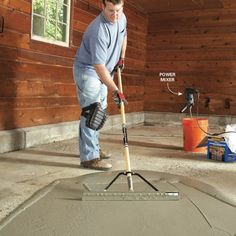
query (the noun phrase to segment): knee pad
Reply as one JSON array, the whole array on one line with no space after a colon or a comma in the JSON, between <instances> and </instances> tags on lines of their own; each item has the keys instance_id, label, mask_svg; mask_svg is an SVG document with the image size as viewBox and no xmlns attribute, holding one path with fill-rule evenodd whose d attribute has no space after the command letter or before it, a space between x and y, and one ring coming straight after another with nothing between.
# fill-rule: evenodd
<instances>
[{"instance_id":1,"label":"knee pad","mask_svg":"<svg viewBox=\"0 0 236 236\"><path fill-rule=\"evenodd\" d=\"M105 123L106 119L107 119L108 115L106 112L106 110L102 109L101 104L98 102L96 102L88 106L83 108L82 111L81 115L85 117L86 119L86 125L87 127L97 131L98 130L102 128Z\"/></svg>"}]
</instances>

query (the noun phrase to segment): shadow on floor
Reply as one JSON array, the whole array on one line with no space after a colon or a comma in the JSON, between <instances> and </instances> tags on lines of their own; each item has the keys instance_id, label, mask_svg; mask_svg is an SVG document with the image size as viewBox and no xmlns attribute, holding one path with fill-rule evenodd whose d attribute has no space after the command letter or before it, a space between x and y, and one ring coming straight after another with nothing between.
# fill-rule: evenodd
<instances>
[{"instance_id":1,"label":"shadow on floor","mask_svg":"<svg viewBox=\"0 0 236 236\"><path fill-rule=\"evenodd\" d=\"M183 147L181 146L172 145L162 144L147 142L133 141L129 141L129 146L137 146L153 148L167 149L176 150L183 150ZM100 139L104 142L119 144L122 142L120 140L112 139L108 138L110 139Z\"/></svg>"},{"instance_id":2,"label":"shadow on floor","mask_svg":"<svg viewBox=\"0 0 236 236\"><path fill-rule=\"evenodd\" d=\"M66 153L54 152L46 151L42 150L30 149L24 149L26 150L21 150L20 153L32 154L37 155L51 156L64 157L79 158L79 155L77 154Z\"/></svg>"},{"instance_id":3,"label":"shadow on floor","mask_svg":"<svg viewBox=\"0 0 236 236\"><path fill-rule=\"evenodd\" d=\"M21 164L37 165L48 166L61 167L74 168L78 168L85 169L79 165L75 164L71 164L58 162L52 162L48 161L36 160L20 158L11 157L7 156L9 157L0 158L0 162L16 163ZM79 158L78 161L79 163Z\"/></svg>"}]
</instances>

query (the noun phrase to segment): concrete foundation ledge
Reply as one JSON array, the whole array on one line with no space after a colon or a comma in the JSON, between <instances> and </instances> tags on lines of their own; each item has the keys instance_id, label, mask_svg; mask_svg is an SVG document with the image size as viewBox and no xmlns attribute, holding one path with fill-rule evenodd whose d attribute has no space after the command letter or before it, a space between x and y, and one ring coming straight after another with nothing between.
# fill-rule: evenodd
<instances>
[{"instance_id":1,"label":"concrete foundation ledge","mask_svg":"<svg viewBox=\"0 0 236 236\"><path fill-rule=\"evenodd\" d=\"M60 141L73 138L78 136L79 121L73 121L71 122L66 122L55 124L44 125L24 128L4 131L0 131L0 143L1 141L0 149L0 153L3 153L18 150L35 146L53 142ZM134 113L127 113L126 118L127 126L131 126L145 123L144 122L144 112L138 112ZM121 127L121 115L114 115L109 117L103 129L104 130Z\"/></svg>"},{"instance_id":2,"label":"concrete foundation ledge","mask_svg":"<svg viewBox=\"0 0 236 236\"><path fill-rule=\"evenodd\" d=\"M21 129L14 129L16 130L0 131L0 143L1 141L0 148L0 153L2 153L12 151L22 149L25 147L25 132Z\"/></svg>"},{"instance_id":3,"label":"concrete foundation ledge","mask_svg":"<svg viewBox=\"0 0 236 236\"><path fill-rule=\"evenodd\" d=\"M10 152L34 146L39 145L56 141L59 141L72 138L76 136L78 132L78 127L79 123L77 120L72 122L65 122L57 124L44 125L17 129L4 131L0 131L0 139L1 143L0 148L0 153Z\"/></svg>"},{"instance_id":4,"label":"concrete foundation ledge","mask_svg":"<svg viewBox=\"0 0 236 236\"><path fill-rule=\"evenodd\" d=\"M144 115L144 119L146 124L165 124L172 123L181 124L183 118L190 118L190 116L186 114L181 113L159 112L145 112ZM208 118L209 124L209 125L225 127L228 124L236 124L236 116L221 116L213 115L199 114L198 117L201 118ZM194 119L195 118L197 117L196 114L193 114Z\"/></svg>"},{"instance_id":5,"label":"concrete foundation ledge","mask_svg":"<svg viewBox=\"0 0 236 236\"><path fill-rule=\"evenodd\" d=\"M78 131L79 121L73 121L71 122L65 122L56 124L44 125L4 131L0 131L0 153L3 153L22 149L43 144L50 143L56 141L60 141L76 137L78 136ZM186 114L176 113L150 112L136 112L132 113L126 113L126 122L127 126L134 126L142 124L160 124L176 123L177 125L181 125L182 119L188 117ZM236 116L215 116L199 115L199 117L204 117L209 119L209 124L212 125L220 126L223 128L228 124L236 124ZM117 115L109 116L108 120L107 120L103 129L104 130L120 128L122 123L120 114Z\"/></svg>"}]
</instances>

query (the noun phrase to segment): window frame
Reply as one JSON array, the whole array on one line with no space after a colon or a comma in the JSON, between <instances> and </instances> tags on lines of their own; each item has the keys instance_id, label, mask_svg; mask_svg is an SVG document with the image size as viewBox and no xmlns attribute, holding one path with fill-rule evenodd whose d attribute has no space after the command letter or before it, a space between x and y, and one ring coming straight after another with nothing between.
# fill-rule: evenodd
<instances>
[{"instance_id":1,"label":"window frame","mask_svg":"<svg viewBox=\"0 0 236 236\"><path fill-rule=\"evenodd\" d=\"M66 38L65 42L60 41L55 39L56 40L45 37L33 34L33 20L34 15L38 16L42 16L43 15L35 14L33 11L33 1L35 0L32 0L31 12L31 40L34 40L43 42L56 45L67 47L69 47L70 43L70 36L71 18L71 9L72 7L71 0L68 0L67 15L68 16L66 24ZM58 21L56 18L56 23L58 23ZM43 1L47 1L49 0L45 0ZM45 15L44 18L46 18ZM56 1L58 0L54 0Z\"/></svg>"}]
</instances>

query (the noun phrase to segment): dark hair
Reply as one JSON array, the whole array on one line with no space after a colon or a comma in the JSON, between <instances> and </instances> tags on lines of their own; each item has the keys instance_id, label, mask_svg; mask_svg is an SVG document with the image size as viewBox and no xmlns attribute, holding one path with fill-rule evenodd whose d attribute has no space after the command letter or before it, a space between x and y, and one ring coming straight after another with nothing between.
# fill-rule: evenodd
<instances>
[{"instance_id":1,"label":"dark hair","mask_svg":"<svg viewBox=\"0 0 236 236\"><path fill-rule=\"evenodd\" d=\"M106 2L110 2L115 5L120 3L124 1L125 0L102 0L103 4L106 5Z\"/></svg>"}]
</instances>

